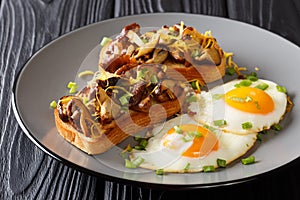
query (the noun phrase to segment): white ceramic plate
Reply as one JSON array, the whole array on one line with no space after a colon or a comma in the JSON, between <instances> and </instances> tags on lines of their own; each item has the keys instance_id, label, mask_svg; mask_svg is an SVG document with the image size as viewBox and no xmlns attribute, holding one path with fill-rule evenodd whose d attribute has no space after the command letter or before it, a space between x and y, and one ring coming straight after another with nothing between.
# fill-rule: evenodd
<instances>
[{"instance_id":1,"label":"white ceramic plate","mask_svg":"<svg viewBox=\"0 0 300 200\"><path fill-rule=\"evenodd\" d=\"M152 186L157 186L161 188L184 188L216 186L235 183L248 180L276 169L298 158L300 154L300 132L300 109L298 105L300 93L299 65L300 61L300 51L299 47L284 39L274 34L259 28L243 23L222 18L188 14L167 13L124 17L105 21L84 27L60 37L37 52L26 64L16 79L13 91L13 106L16 117L20 125L29 138L44 151L59 160L75 167L106 178L110 180L120 181L133 184ZM124 168L124 160L120 157L116 148L98 156L89 156L63 140L56 130L54 122L53 111L49 108L49 104L53 99L57 99L66 94L66 83L75 78L82 63L97 63L98 55L93 49L100 41L102 37L117 34L125 25L136 22L145 27L159 27L163 25L172 25L183 20L189 26L196 27L198 31L203 32L210 29L224 50L234 52L236 64L250 68L260 67L259 77L269 79L287 87L289 93L295 104L292 112L288 114L282 124L284 128L280 133L274 133L265 138L263 142L249 152L255 156L258 162L252 165L245 166L241 164L239 160L226 168L213 173L173 174L158 176L152 171L142 170L132 170ZM88 60L84 60L88 54Z\"/></svg>"}]
</instances>

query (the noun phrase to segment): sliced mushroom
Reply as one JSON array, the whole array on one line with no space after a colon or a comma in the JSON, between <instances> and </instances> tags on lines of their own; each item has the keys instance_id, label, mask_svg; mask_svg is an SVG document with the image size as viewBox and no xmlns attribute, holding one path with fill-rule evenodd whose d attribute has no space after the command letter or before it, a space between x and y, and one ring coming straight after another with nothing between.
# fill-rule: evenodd
<instances>
[{"instance_id":1,"label":"sliced mushroom","mask_svg":"<svg viewBox=\"0 0 300 200\"><path fill-rule=\"evenodd\" d=\"M148 63L156 63L160 64L164 62L167 58L169 54L168 51L163 50L159 49L155 49L153 53L153 57L145 62Z\"/></svg>"},{"instance_id":2,"label":"sliced mushroom","mask_svg":"<svg viewBox=\"0 0 300 200\"><path fill-rule=\"evenodd\" d=\"M70 115L70 121L73 126L79 131L83 133L86 137L90 137L92 133L91 132L91 124L96 124L93 126L98 126L100 125L95 122L86 106L84 105L80 98L76 97L74 97L68 102L67 107L67 113L69 117ZM98 127L97 130L99 130L98 135L101 135L101 127Z\"/></svg>"},{"instance_id":3,"label":"sliced mushroom","mask_svg":"<svg viewBox=\"0 0 300 200\"><path fill-rule=\"evenodd\" d=\"M149 41L144 44L142 44L138 50L138 52L135 56L135 58L138 58L147 54L153 51L153 50L156 46L157 42L158 43L160 36L159 34L155 33L153 33L151 39L150 37Z\"/></svg>"}]
</instances>

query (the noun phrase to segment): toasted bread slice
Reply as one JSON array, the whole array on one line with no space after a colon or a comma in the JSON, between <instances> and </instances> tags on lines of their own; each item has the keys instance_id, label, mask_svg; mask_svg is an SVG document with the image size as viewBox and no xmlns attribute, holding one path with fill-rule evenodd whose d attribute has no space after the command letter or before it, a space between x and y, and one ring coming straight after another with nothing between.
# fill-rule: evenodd
<instances>
[{"instance_id":1,"label":"toasted bread slice","mask_svg":"<svg viewBox=\"0 0 300 200\"><path fill-rule=\"evenodd\" d=\"M110 124L108 129L105 130L101 135L94 137L88 137L74 128L70 123L62 121L58 113L57 109L54 110L55 121L58 131L63 138L86 153L93 155L102 153L108 150L115 145L117 145L128 137L137 133L148 127L163 121L181 111L181 104L185 95L184 93L181 97L175 100L153 105L148 113L132 111L121 116Z\"/></svg>"}]
</instances>

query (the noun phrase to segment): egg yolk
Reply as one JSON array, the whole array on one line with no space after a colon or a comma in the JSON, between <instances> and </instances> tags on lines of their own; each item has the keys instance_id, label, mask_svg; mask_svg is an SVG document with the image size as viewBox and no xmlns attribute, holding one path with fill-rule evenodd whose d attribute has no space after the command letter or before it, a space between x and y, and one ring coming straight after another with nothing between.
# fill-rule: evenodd
<instances>
[{"instance_id":1,"label":"egg yolk","mask_svg":"<svg viewBox=\"0 0 300 200\"><path fill-rule=\"evenodd\" d=\"M183 136L184 136L190 132L195 132L196 130L199 134L192 139L193 141L192 145L184 152L181 154L184 156L193 158L197 158L202 157L208 155L211 151L215 151L219 149L218 140L216 136L216 135L207 129L203 128L203 127L191 124L187 124L183 125L178 126L182 132ZM167 134L171 134L175 133L174 127L167 132Z\"/></svg>"},{"instance_id":2,"label":"egg yolk","mask_svg":"<svg viewBox=\"0 0 300 200\"><path fill-rule=\"evenodd\" d=\"M274 109L274 104L273 100L267 93L262 90L257 88L247 87L242 87L240 88L236 88L230 91L225 94L225 102L230 106L244 112L260 114L267 114L273 111Z\"/></svg>"}]
</instances>

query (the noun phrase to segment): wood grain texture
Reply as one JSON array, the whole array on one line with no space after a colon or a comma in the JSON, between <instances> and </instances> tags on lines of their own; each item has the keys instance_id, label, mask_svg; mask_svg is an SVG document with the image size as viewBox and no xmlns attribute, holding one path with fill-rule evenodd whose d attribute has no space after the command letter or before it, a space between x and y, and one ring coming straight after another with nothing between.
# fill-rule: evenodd
<instances>
[{"instance_id":1,"label":"wood grain texture","mask_svg":"<svg viewBox=\"0 0 300 200\"><path fill-rule=\"evenodd\" d=\"M18 125L13 115L11 104L11 92L15 76L30 57L39 49L61 35L85 25L111 18L135 14L159 12L182 12L203 14L226 17L250 23L274 32L300 45L300 2L296 0L285 1L277 0L260 0L256 1L246 0L241 1L229 0L203 0L199 1L187 0L107 0L98 1L94 0L1 0L0 5L0 120L0 128L1 132L0 139L0 199L104 199L108 200L117 199L199 199L199 197L212 199L227 198L237 198L234 194L245 194L242 199L300 199L298 188L300 184L299 161L295 162L288 167L290 171L286 172L282 169L274 176L266 176L257 180L237 186L229 186L212 189L185 191L162 191L143 188L106 181L102 179L76 170L57 161L40 150L29 140Z\"/></svg>"}]
</instances>

